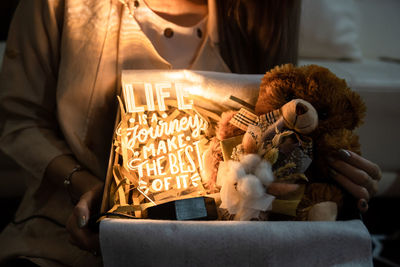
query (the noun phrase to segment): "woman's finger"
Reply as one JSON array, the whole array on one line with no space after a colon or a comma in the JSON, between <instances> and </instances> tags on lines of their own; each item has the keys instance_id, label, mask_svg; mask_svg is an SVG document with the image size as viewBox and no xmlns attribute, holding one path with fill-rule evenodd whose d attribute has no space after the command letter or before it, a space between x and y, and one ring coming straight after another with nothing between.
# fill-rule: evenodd
<instances>
[{"instance_id":1,"label":"woman's finger","mask_svg":"<svg viewBox=\"0 0 400 267\"><path fill-rule=\"evenodd\" d=\"M89 218L90 220L91 211L96 210L97 207L101 198L102 192L102 185L99 185L82 195L79 201L75 207L74 209L74 213L77 218L77 222L79 227L84 227L88 224Z\"/></svg>"},{"instance_id":2,"label":"woman's finger","mask_svg":"<svg viewBox=\"0 0 400 267\"><path fill-rule=\"evenodd\" d=\"M332 178L334 179L341 185L352 195L356 198L359 199L363 199L368 200L370 199L370 195L367 189L364 187L355 183L346 176L338 172L333 172Z\"/></svg>"},{"instance_id":3,"label":"woman's finger","mask_svg":"<svg viewBox=\"0 0 400 267\"><path fill-rule=\"evenodd\" d=\"M331 168L339 174L346 178L356 185L366 188L370 196L376 195L378 188L378 181L373 179L366 171L360 168L342 160L336 160L332 159L329 163Z\"/></svg>"},{"instance_id":4,"label":"woman's finger","mask_svg":"<svg viewBox=\"0 0 400 267\"><path fill-rule=\"evenodd\" d=\"M372 179L376 181L380 181L382 177L382 173L380 167L376 164L370 161L351 151L340 149L339 151L339 155L342 160L353 166L366 172Z\"/></svg>"},{"instance_id":5,"label":"woman's finger","mask_svg":"<svg viewBox=\"0 0 400 267\"><path fill-rule=\"evenodd\" d=\"M87 250L92 252L99 251L98 235L90 230L88 226L88 222L90 218L90 210L92 209L91 205L96 205L96 198L99 190L91 190L86 193L82 196L77 204L74 208L73 212L70 217L67 223L67 229L71 235L71 239L76 245L82 249Z\"/></svg>"},{"instance_id":6,"label":"woman's finger","mask_svg":"<svg viewBox=\"0 0 400 267\"><path fill-rule=\"evenodd\" d=\"M274 182L268 185L267 190L268 194L272 195L276 197L281 197L294 192L295 191L299 189L299 185L297 184L290 184Z\"/></svg>"},{"instance_id":7,"label":"woman's finger","mask_svg":"<svg viewBox=\"0 0 400 267\"><path fill-rule=\"evenodd\" d=\"M84 250L91 251L89 252L99 251L98 236L98 234L94 233L87 227L85 227L81 228L75 215L73 214L72 214L69 219L67 223L67 229L70 234L70 242L74 245L75 245Z\"/></svg>"},{"instance_id":8,"label":"woman's finger","mask_svg":"<svg viewBox=\"0 0 400 267\"><path fill-rule=\"evenodd\" d=\"M76 218L76 223L79 228L82 228L86 226L90 217L90 211L86 200L82 198L81 199L77 204L74 209L73 212Z\"/></svg>"},{"instance_id":9,"label":"woman's finger","mask_svg":"<svg viewBox=\"0 0 400 267\"><path fill-rule=\"evenodd\" d=\"M83 234L78 230L82 228L78 227L77 220L76 216L73 213L69 218L67 223L66 228L70 235L70 241L73 245L77 246L82 249L87 249L88 245L83 235Z\"/></svg>"}]
</instances>

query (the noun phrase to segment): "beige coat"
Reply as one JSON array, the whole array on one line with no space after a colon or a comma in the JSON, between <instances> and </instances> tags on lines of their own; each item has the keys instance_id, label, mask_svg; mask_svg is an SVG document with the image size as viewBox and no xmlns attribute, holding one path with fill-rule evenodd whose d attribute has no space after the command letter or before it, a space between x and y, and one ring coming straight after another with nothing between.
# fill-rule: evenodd
<instances>
[{"instance_id":1,"label":"beige coat","mask_svg":"<svg viewBox=\"0 0 400 267\"><path fill-rule=\"evenodd\" d=\"M16 220L22 220L33 215L45 215L64 225L72 209L69 197L62 186L55 187L43 179L45 169L51 160L62 154L72 154L98 177L105 177L116 108L116 96L118 92L121 69L168 69L172 66L161 57L122 4L117 0L36 0L34 1L22 1L16 12L11 28L0 81L1 149L32 174L24 199L17 213ZM9 225L0 237L0 260L10 257L22 255L29 257L39 264L45 266L55 266L62 264L77 266L92 266L100 263L99 259L69 244L66 229L39 217L17 225ZM217 44L215 7L213 1L209 1L209 10L208 33L202 46L193 61L191 69L229 72L219 54Z\"/></svg>"}]
</instances>

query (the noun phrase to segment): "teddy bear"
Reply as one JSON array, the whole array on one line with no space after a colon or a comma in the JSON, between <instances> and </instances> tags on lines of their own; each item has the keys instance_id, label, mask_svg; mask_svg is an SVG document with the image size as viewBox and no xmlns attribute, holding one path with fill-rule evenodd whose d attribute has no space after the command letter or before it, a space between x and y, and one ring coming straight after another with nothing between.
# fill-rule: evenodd
<instances>
[{"instance_id":1,"label":"teddy bear","mask_svg":"<svg viewBox=\"0 0 400 267\"><path fill-rule=\"evenodd\" d=\"M318 122L317 112L310 103L301 99L295 99L287 103L278 109L262 115L259 117L247 110L241 109L229 122L246 131L242 138L241 143L234 148L230 156L234 160L228 160L220 165L218 174L219 182L221 189L220 193L222 202L220 208L227 210L229 214L235 214L234 219L239 220L259 219L266 220L266 211L272 210L272 200L274 200L274 212L292 215L296 209L304 192L305 186L295 184L309 181L304 173L312 161L312 140L306 136L316 129ZM336 203L330 202L319 202L308 214L314 214L307 219L330 220L336 217ZM283 185L288 194L288 188L299 192L291 199L277 199L266 192L264 186L268 187L273 180Z\"/></svg>"},{"instance_id":2,"label":"teddy bear","mask_svg":"<svg viewBox=\"0 0 400 267\"><path fill-rule=\"evenodd\" d=\"M221 160L221 150L218 146L219 141L225 141L244 134L241 140L244 153L259 153L260 147L269 151L275 151L275 159L269 152L268 159L275 167L275 177L290 170L290 164L276 166L277 155L276 151L281 152L288 147L291 154L294 144L310 144L308 152L312 151L310 165L298 172L304 179L282 183L276 182L272 193L277 196L272 205L272 214L284 214L283 218L299 220L334 220L343 203L344 191L331 179L328 161L340 149L346 149L360 154L360 146L357 135L353 132L362 122L366 108L360 96L349 88L344 80L339 78L327 69L316 65L297 67L290 64L275 67L275 68L265 74L261 82L259 94L254 113L260 117L277 112L276 120L268 125L275 125L269 129L269 137L266 129L260 133L251 133L231 123L232 119L238 113L233 111L223 114L217 130L217 137L212 141L214 145L209 157L213 171L210 172L213 180ZM307 132L303 132L286 121L282 124L282 107L296 99L306 102L305 111L310 109L309 105L314 108L318 119L313 129ZM296 117L296 112L300 114L304 113L304 105L300 105L300 110L290 113ZM249 144L248 140L258 140L250 137L261 136L262 146L259 140ZM282 132L277 132L279 124L286 129ZM304 142L304 140L312 140L312 142ZM288 155L283 155L284 159Z\"/></svg>"}]
</instances>

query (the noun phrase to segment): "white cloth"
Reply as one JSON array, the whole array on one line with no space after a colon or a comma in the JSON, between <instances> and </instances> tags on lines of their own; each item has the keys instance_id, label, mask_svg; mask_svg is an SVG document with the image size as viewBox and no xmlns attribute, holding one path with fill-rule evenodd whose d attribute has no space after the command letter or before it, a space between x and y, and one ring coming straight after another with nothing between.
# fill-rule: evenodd
<instances>
[{"instance_id":1,"label":"white cloth","mask_svg":"<svg viewBox=\"0 0 400 267\"><path fill-rule=\"evenodd\" d=\"M360 220L329 222L254 222L214 221L210 222L190 221L170 221L107 219L100 223L100 239L104 266L241 266L372 266L371 245L370 235Z\"/></svg>"}]
</instances>

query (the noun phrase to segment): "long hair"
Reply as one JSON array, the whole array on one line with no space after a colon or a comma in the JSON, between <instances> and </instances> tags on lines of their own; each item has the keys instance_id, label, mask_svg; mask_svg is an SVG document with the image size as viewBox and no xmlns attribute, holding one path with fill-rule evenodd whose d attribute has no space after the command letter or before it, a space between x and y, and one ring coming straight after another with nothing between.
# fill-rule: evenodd
<instances>
[{"instance_id":1,"label":"long hair","mask_svg":"<svg viewBox=\"0 0 400 267\"><path fill-rule=\"evenodd\" d=\"M286 63L290 63L297 64L299 25L301 4L301 0L217 0L219 45L221 55L226 63L230 68L232 72L239 73L263 73L275 66Z\"/></svg>"}]
</instances>

